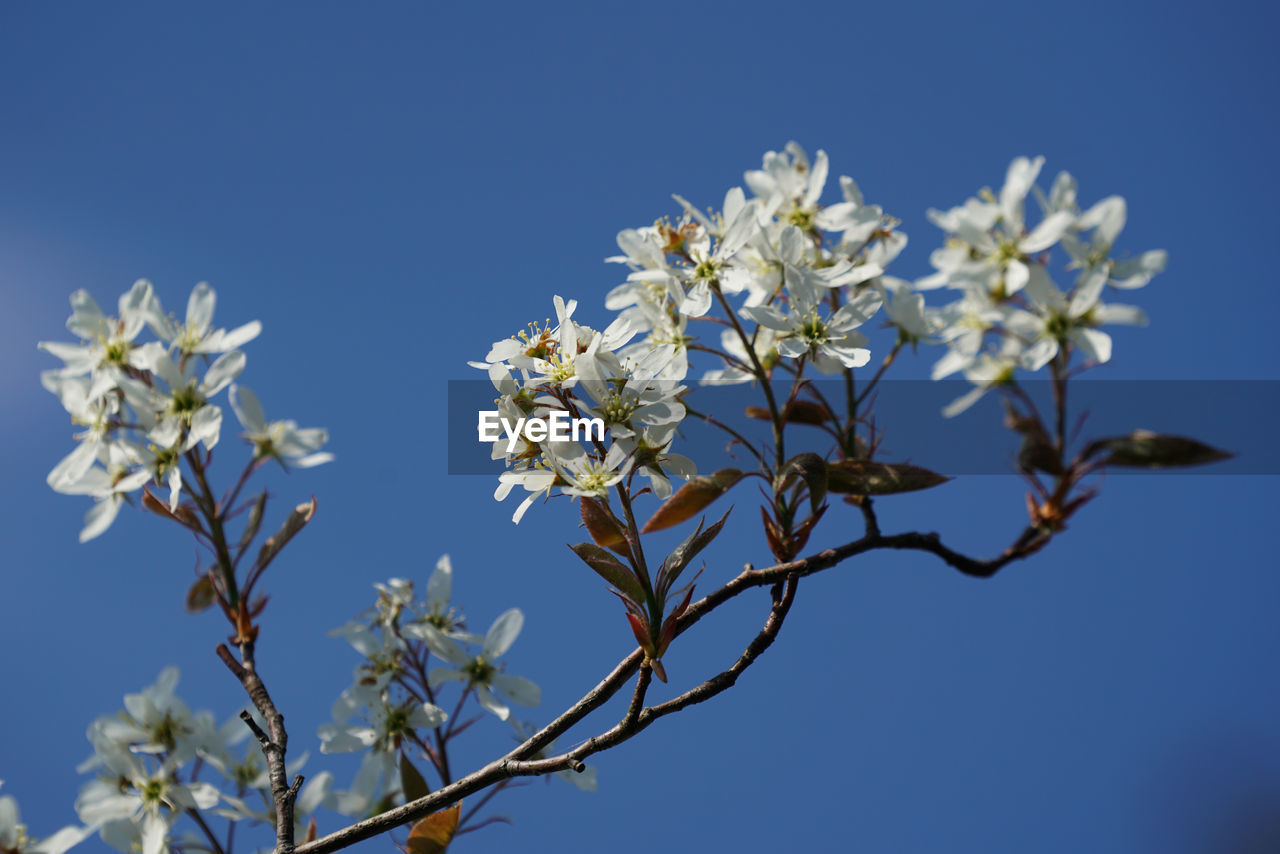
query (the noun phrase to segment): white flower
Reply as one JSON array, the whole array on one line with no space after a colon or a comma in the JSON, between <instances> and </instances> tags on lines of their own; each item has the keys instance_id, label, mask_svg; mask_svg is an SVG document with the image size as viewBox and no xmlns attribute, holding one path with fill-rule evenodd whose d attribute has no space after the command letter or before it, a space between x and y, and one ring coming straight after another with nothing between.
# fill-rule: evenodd
<instances>
[{"instance_id":1,"label":"white flower","mask_svg":"<svg viewBox=\"0 0 1280 854\"><path fill-rule=\"evenodd\" d=\"M500 615L486 633L480 653L473 656L440 632L429 632L428 643L433 653L457 669L436 668L429 675L429 683L433 688L447 681L462 682L475 692L480 705L503 720L509 719L510 711L503 698L521 706L536 706L540 701L540 688L525 678L504 673L497 661L510 647L523 627L523 613L514 607Z\"/></svg>"},{"instance_id":2,"label":"white flower","mask_svg":"<svg viewBox=\"0 0 1280 854\"><path fill-rule=\"evenodd\" d=\"M855 330L879 310L882 298L876 290L868 287L855 295L834 314L829 315L824 301L815 285L795 267L788 266L786 273L786 286L791 299L789 315L784 315L774 306L743 307L740 314L779 333L776 348L781 356L789 358L811 357L816 369L824 373L834 373L842 368L854 368L867 364L871 353L864 347L868 340Z\"/></svg>"},{"instance_id":3,"label":"white flower","mask_svg":"<svg viewBox=\"0 0 1280 854\"><path fill-rule=\"evenodd\" d=\"M223 329L213 329L211 324L216 302L216 292L206 283L198 283L189 297L185 322L179 325L159 313L148 320L156 335L184 354L204 354L223 353L234 350L258 336L261 331L261 325L256 319L229 332Z\"/></svg>"},{"instance_id":4,"label":"white flower","mask_svg":"<svg viewBox=\"0 0 1280 854\"><path fill-rule=\"evenodd\" d=\"M563 494L578 496L604 496L616 484L622 481L631 470L634 460L619 443L614 442L603 459L574 443L549 444L543 456L555 470Z\"/></svg>"},{"instance_id":5,"label":"white flower","mask_svg":"<svg viewBox=\"0 0 1280 854\"><path fill-rule=\"evenodd\" d=\"M38 347L64 360L65 365L56 371L64 376L91 375L91 382L85 396L92 400L99 398L113 388L126 369L145 369L139 360L139 352L133 342L144 326L159 313L159 305L150 283L140 279L119 301L119 318L107 317L87 291L78 289L71 297L73 313L67 322L67 328L87 343L77 345L58 342L40 342Z\"/></svg>"},{"instance_id":6,"label":"white flower","mask_svg":"<svg viewBox=\"0 0 1280 854\"><path fill-rule=\"evenodd\" d=\"M371 679L363 668L356 672L356 683L343 691L332 710L334 722L319 727L322 753L340 753L357 751L371 747L380 752L393 752L406 734L415 730L435 728L447 719L446 713L434 705L409 700L403 703L392 702L389 695L390 673L381 673ZM358 714L363 714L363 722L351 720Z\"/></svg>"},{"instance_id":7,"label":"white flower","mask_svg":"<svg viewBox=\"0 0 1280 854\"><path fill-rule=\"evenodd\" d=\"M1077 347L1093 362L1104 363L1111 359L1112 343L1110 336L1096 327L1106 323L1146 325L1146 315L1137 307L1120 305L1105 305L1098 300L1109 276L1107 269L1101 266L1094 268L1082 278L1069 297L1060 292L1043 268L1036 264L1026 292L1035 313L1019 312L1006 322L1010 330L1032 342L1021 358L1023 368L1034 371L1044 366L1058 354L1062 344L1069 341Z\"/></svg>"},{"instance_id":8,"label":"white flower","mask_svg":"<svg viewBox=\"0 0 1280 854\"><path fill-rule=\"evenodd\" d=\"M11 795L0 796L0 852L7 854L61 854L85 839L94 832L92 828L69 826L65 827L43 840L38 840L28 835L27 827L21 823L17 802Z\"/></svg>"},{"instance_id":9,"label":"white flower","mask_svg":"<svg viewBox=\"0 0 1280 854\"><path fill-rule=\"evenodd\" d=\"M94 398L89 397L92 382L89 377L65 375L57 371L44 371L40 377L46 389L57 395L74 422L85 427L84 431L75 435L78 446L55 466L47 477L47 484L56 491L63 491L62 487L77 482L100 456L115 427L115 420L120 411L119 398L113 394Z\"/></svg>"},{"instance_id":10,"label":"white flower","mask_svg":"<svg viewBox=\"0 0 1280 854\"><path fill-rule=\"evenodd\" d=\"M192 758L203 744L196 736L199 728L196 719L187 706L174 692L180 676L178 667L170 666L162 671L155 682L138 693L124 695L124 712L98 718L90 727L89 737L95 748L95 755L78 767L81 772L96 767L104 761L100 748L107 743L133 753L148 754L162 754L179 765Z\"/></svg>"},{"instance_id":11,"label":"white flower","mask_svg":"<svg viewBox=\"0 0 1280 854\"><path fill-rule=\"evenodd\" d=\"M319 451L329 437L323 428L298 428L296 422L290 420L267 422L261 404L250 389L233 383L230 387L229 397L232 408L245 431L244 437L254 445L255 458L274 458L286 467L308 468L334 460L333 454Z\"/></svg>"},{"instance_id":12,"label":"white flower","mask_svg":"<svg viewBox=\"0 0 1280 854\"><path fill-rule=\"evenodd\" d=\"M931 335L933 324L930 322L923 295L913 292L910 283L898 278L885 276L876 280L875 286L882 296L889 320L899 331L900 340L907 342L916 342L927 338Z\"/></svg>"},{"instance_id":13,"label":"white flower","mask_svg":"<svg viewBox=\"0 0 1280 854\"><path fill-rule=\"evenodd\" d=\"M710 309L712 301L711 284L723 277L733 261L733 257L757 231L757 214L754 202L744 202L733 211L732 219L717 240L714 252L710 247L710 239L706 229L699 229L696 238L686 240L686 250L692 266L682 269L681 274L692 285L678 305L679 312L690 317L704 316ZM729 218L730 212L726 209L724 216Z\"/></svg>"},{"instance_id":14,"label":"white flower","mask_svg":"<svg viewBox=\"0 0 1280 854\"><path fill-rule=\"evenodd\" d=\"M203 378L196 379L198 359L190 358L180 367L161 349L148 347L147 368L167 386L167 391L131 377L121 377L119 384L129 404L138 416L149 440L161 448L174 448L179 452L186 452L200 442L209 450L219 441L222 416L221 409L208 400L227 386L243 371L246 359L241 351L226 352L210 365Z\"/></svg>"},{"instance_id":15,"label":"white flower","mask_svg":"<svg viewBox=\"0 0 1280 854\"><path fill-rule=\"evenodd\" d=\"M462 630L463 618L451 605L452 579L453 570L450 557L446 554L439 559L427 583L425 607L419 619L401 625L400 630L403 635L425 641L424 626L431 626L453 639L469 642L480 642L480 638Z\"/></svg>"},{"instance_id":16,"label":"white flower","mask_svg":"<svg viewBox=\"0 0 1280 854\"><path fill-rule=\"evenodd\" d=\"M104 745L99 751L112 778L91 781L82 788L75 805L77 816L87 824L98 827L105 842L126 851L137 845L144 854L158 854L167 850L170 824L187 809L209 809L219 801L219 792L211 784L196 782L185 784L176 781L174 764L166 761L149 772L135 755L123 750L111 750Z\"/></svg>"},{"instance_id":17,"label":"white flower","mask_svg":"<svg viewBox=\"0 0 1280 854\"><path fill-rule=\"evenodd\" d=\"M762 169L749 171L744 174L744 179L750 189L763 200L764 214L774 215L806 231L814 227L820 198L828 175L828 159L825 151L819 151L811 167L805 152L797 142L787 142L784 153L769 151L764 155Z\"/></svg>"},{"instance_id":18,"label":"white flower","mask_svg":"<svg viewBox=\"0 0 1280 854\"><path fill-rule=\"evenodd\" d=\"M660 500L665 500L673 491L668 475L673 474L686 480L696 475L696 464L686 456L669 451L675 438L676 424L658 426L644 428L637 434L616 439L616 445L634 461L639 473L648 478L655 496Z\"/></svg>"},{"instance_id":19,"label":"white flower","mask_svg":"<svg viewBox=\"0 0 1280 854\"><path fill-rule=\"evenodd\" d=\"M1072 258L1072 266L1084 269L1086 275L1095 268L1101 267L1105 270L1107 283L1119 289L1135 289L1143 287L1157 274L1163 271L1167 263L1167 253L1163 250L1150 250L1136 257L1117 261L1110 257L1115 243L1126 222L1128 209L1122 196L1111 196L1101 200L1079 216L1072 231L1062 237L1062 246ZM1091 229L1092 235L1088 242L1081 239L1080 234Z\"/></svg>"},{"instance_id":20,"label":"white flower","mask_svg":"<svg viewBox=\"0 0 1280 854\"><path fill-rule=\"evenodd\" d=\"M59 467L50 473L50 485L59 493L93 496L95 503L85 516L85 524L78 538L82 543L101 535L113 522L127 494L143 486L153 475L152 470L145 466L135 469L143 462L131 442L117 441L98 447L97 460L102 466L92 465L73 481L55 477L59 472ZM180 489L180 475L175 464L166 474L175 488L172 492L171 508L176 505L176 489Z\"/></svg>"},{"instance_id":21,"label":"white flower","mask_svg":"<svg viewBox=\"0 0 1280 854\"><path fill-rule=\"evenodd\" d=\"M917 287L981 287L990 293L1008 296L1022 290L1029 278L1028 257L1053 247L1074 224L1075 214L1064 210L1051 212L1029 233L1024 225L1024 201L1042 167L1045 158L1018 157L1011 163L998 199L986 190L983 199L971 198L965 204L946 211L929 210L928 217L951 236L947 247L934 253L931 260L940 272L917 282Z\"/></svg>"},{"instance_id":22,"label":"white flower","mask_svg":"<svg viewBox=\"0 0 1280 854\"><path fill-rule=\"evenodd\" d=\"M600 340L596 339L578 359L579 388L592 398L594 405L582 407L585 415L601 418L615 439L633 436L636 431L648 427L670 426L674 428L685 417L685 408L677 399L686 387L659 379L674 356L675 348L670 345L661 345L645 352L637 359L620 359L613 354L599 351Z\"/></svg>"}]
</instances>

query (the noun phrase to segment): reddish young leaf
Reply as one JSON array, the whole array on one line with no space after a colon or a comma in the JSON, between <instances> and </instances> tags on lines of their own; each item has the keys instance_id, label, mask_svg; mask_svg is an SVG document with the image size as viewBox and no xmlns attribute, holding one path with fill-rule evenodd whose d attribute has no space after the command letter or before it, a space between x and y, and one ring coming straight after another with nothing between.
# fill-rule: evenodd
<instances>
[{"instance_id":1,"label":"reddish young leaf","mask_svg":"<svg viewBox=\"0 0 1280 854\"><path fill-rule=\"evenodd\" d=\"M662 504L642 529L642 534L669 528L693 517L723 494L746 475L737 469L723 469L709 476L700 476L692 478Z\"/></svg>"},{"instance_id":2,"label":"reddish young leaf","mask_svg":"<svg viewBox=\"0 0 1280 854\"><path fill-rule=\"evenodd\" d=\"M654 654L654 650L648 627L644 620L633 613L629 612L626 615L635 637L640 647L652 658Z\"/></svg>"},{"instance_id":3,"label":"reddish young leaf","mask_svg":"<svg viewBox=\"0 0 1280 854\"><path fill-rule=\"evenodd\" d=\"M443 854L456 834L460 817L461 801L446 809L433 813L416 823L410 832L406 847L408 854Z\"/></svg>"},{"instance_id":4,"label":"reddish young leaf","mask_svg":"<svg viewBox=\"0 0 1280 854\"><path fill-rule=\"evenodd\" d=\"M616 559L612 554L592 543L582 543L568 546L571 550L608 583L637 602L644 602L646 597L641 582L631 570Z\"/></svg>"},{"instance_id":5,"label":"reddish young leaf","mask_svg":"<svg viewBox=\"0 0 1280 854\"><path fill-rule=\"evenodd\" d=\"M784 410L782 414L782 420L786 423L821 425L831 420L831 416L826 407L816 402L805 400L795 399ZM772 419L771 413L767 408L756 406L748 406L744 409L747 417L767 421Z\"/></svg>"},{"instance_id":6,"label":"reddish young leaf","mask_svg":"<svg viewBox=\"0 0 1280 854\"><path fill-rule=\"evenodd\" d=\"M625 532L614 516L601 502L589 497L582 497L580 500L582 521L593 541L598 545L612 550L625 557L629 557L630 551L626 544Z\"/></svg>"},{"instance_id":7,"label":"reddish young leaf","mask_svg":"<svg viewBox=\"0 0 1280 854\"><path fill-rule=\"evenodd\" d=\"M210 575L206 573L198 578L188 591L185 603L185 607L188 612L197 613L204 611L214 603L216 596L215 589Z\"/></svg>"}]
</instances>

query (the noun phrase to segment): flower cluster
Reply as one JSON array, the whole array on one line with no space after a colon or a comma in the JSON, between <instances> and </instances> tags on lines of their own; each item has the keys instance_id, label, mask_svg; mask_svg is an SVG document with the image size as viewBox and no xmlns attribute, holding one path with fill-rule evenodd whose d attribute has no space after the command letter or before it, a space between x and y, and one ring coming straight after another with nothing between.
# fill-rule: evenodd
<instances>
[{"instance_id":1,"label":"flower cluster","mask_svg":"<svg viewBox=\"0 0 1280 854\"><path fill-rule=\"evenodd\" d=\"M301 430L291 421L268 423L253 392L231 385L245 367L246 357L239 348L259 335L262 327L256 320L228 331L212 326L217 294L203 282L190 293L184 322L165 314L150 282L140 280L118 300L117 316L107 316L86 290L74 292L66 328L81 339L79 343L43 342L38 346L63 360L63 367L42 372L42 384L58 397L80 431L75 437L78 444L48 475L48 483L58 493L90 495L96 503L86 516L81 542L100 535L111 525L127 496L152 481L168 489L170 512L177 509L183 489L182 458L202 445L207 452L219 442L223 411L212 399L230 386L232 403L258 459L273 458L299 466L317 465L333 457L318 450L328 438L322 429ZM137 338L148 328L158 339L142 344Z\"/></svg>"},{"instance_id":2,"label":"flower cluster","mask_svg":"<svg viewBox=\"0 0 1280 854\"><path fill-rule=\"evenodd\" d=\"M628 281L609 292L605 305L621 311L638 331L649 331L649 340L674 341L686 352L695 339L688 334L688 322L709 316L717 300L733 326L720 335L724 367L703 376L714 383L748 381L756 364L768 365L780 358L806 361L823 374L863 365L870 359L865 338L856 330L879 309L881 294L868 286L905 247L906 238L879 206L867 204L854 179L841 177L842 201L826 206L819 203L828 178L828 157L821 150L811 163L805 151L793 141L783 152L767 152L762 169L745 172L744 179L754 198L738 186L727 191L721 210L703 213L679 195L675 197L685 210L678 222L660 221L648 228L623 230L617 240L625 255L606 259L629 266ZM745 335L740 320L748 320L754 327ZM735 311L729 296L742 301Z\"/></svg>"},{"instance_id":3,"label":"flower cluster","mask_svg":"<svg viewBox=\"0 0 1280 854\"><path fill-rule=\"evenodd\" d=\"M932 374L936 380L961 371L976 387L944 410L950 416L965 410L990 389L1011 381L1018 370L1034 372L1050 364L1063 376L1073 350L1079 350L1090 364L1103 364L1111 359L1112 340L1100 327L1109 324L1145 325L1146 317L1138 307L1103 302L1105 289L1132 290L1143 286L1166 266L1167 254L1155 249L1133 258L1115 259L1113 247L1126 221L1125 199L1110 195L1082 212L1077 203L1077 183L1066 171L1058 174L1047 195L1035 185L1045 159L1018 157L1010 165L999 195L987 190L948 211L931 210L928 217L946 233L946 244L930 256L936 272L916 282L917 289L949 288L962 292L957 300L937 310L926 310L920 326L947 346L947 353L935 364ZM1067 255L1066 271L1075 274L1072 286L1065 291L1052 279L1050 268L1055 246ZM1033 193L1042 212L1037 225L1029 227L1026 220L1026 200Z\"/></svg>"},{"instance_id":4,"label":"flower cluster","mask_svg":"<svg viewBox=\"0 0 1280 854\"><path fill-rule=\"evenodd\" d=\"M484 361L471 364L486 370L500 396L496 401L499 415L510 424L528 418L543 418L553 411L564 412L576 419L598 419L608 435L590 435L573 440L520 441L515 447L494 444L493 458L506 460L509 470L503 473L495 496L501 501L518 485L529 494L512 517L518 522L535 499L557 487L566 495L600 496L635 471L647 477L658 496L670 495L669 473L685 476L693 474L693 462L669 450L686 409L680 402L687 365L682 347L674 340L660 341L652 332L637 344L627 346L642 329L638 316L624 312L602 332L572 320L578 303L555 297L556 323L530 324L528 330L494 344Z\"/></svg>"},{"instance_id":5,"label":"flower cluster","mask_svg":"<svg viewBox=\"0 0 1280 854\"><path fill-rule=\"evenodd\" d=\"M202 850L208 847L207 820L202 826L176 827L184 816L198 812L232 822L273 823L272 800L266 765L256 743L246 744L250 731L238 715L219 726L209 711L192 712L175 693L179 675L176 667L164 669L155 683L139 693L126 695L122 712L97 718L87 730L94 753L78 768L82 772L95 772L97 776L82 788L75 805L78 818L85 823L81 837L97 832L103 841L118 851L157 854L173 849ZM305 832L306 821L312 812L329 801L333 775L324 771L311 778L298 796L294 813L299 833ZM217 784L200 779L208 768L216 772ZM290 764L291 774L307 760L305 754Z\"/></svg>"},{"instance_id":6,"label":"flower cluster","mask_svg":"<svg viewBox=\"0 0 1280 854\"><path fill-rule=\"evenodd\" d=\"M696 472L693 462L670 450L685 409L683 399L691 349L720 355L722 366L703 375L703 382L742 383L784 361L797 373L809 364L820 373L836 373L868 363L867 339L857 330L880 310L884 290L871 285L906 245L906 238L879 206L867 204L853 178L841 177L842 201L825 206L819 202L827 181L828 159L821 151L812 162L798 145L790 142L784 151L765 154L763 168L744 175L753 197L738 186L727 192L721 210L703 212L678 195L682 216L617 234L621 255L605 259L628 267L626 281L609 292L605 305L618 315L602 333L573 322L574 303L556 299L557 320L496 343L482 364L500 393L499 411L512 421L557 409L604 420L608 439L593 446L552 442L524 443L513 451L493 450L508 465L495 496L501 501L518 485L529 494L514 515L517 522L534 500L558 487L564 495L600 497L634 472L645 476L658 499L671 495L670 475L688 478ZM724 324L718 348L697 344L690 324L705 319ZM718 307L727 319L711 317Z\"/></svg>"},{"instance_id":7,"label":"flower cluster","mask_svg":"<svg viewBox=\"0 0 1280 854\"><path fill-rule=\"evenodd\" d=\"M319 730L323 753L368 751L350 789L333 793L333 808L347 815L360 816L400 795L405 795L402 767L414 755L425 755L447 783L447 743L470 725L457 718L469 698L504 722L512 719L509 705L534 706L540 702L540 688L528 679L506 673L500 659L514 643L523 625L523 613L512 608L498 617L483 638L467 632L463 613L451 605L453 569L448 555L441 557L427 583L424 600L417 597L413 582L399 577L375 585L379 596L371 610L331 633L345 638L365 660L355 669L353 684L345 689L333 707L333 721ZM452 717L438 705L446 682L462 683Z\"/></svg>"}]
</instances>

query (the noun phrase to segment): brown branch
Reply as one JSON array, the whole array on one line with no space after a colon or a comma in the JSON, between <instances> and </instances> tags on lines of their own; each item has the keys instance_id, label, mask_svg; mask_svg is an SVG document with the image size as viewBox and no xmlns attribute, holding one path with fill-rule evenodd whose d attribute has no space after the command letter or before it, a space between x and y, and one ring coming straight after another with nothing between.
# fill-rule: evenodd
<instances>
[{"instance_id":1,"label":"brown branch","mask_svg":"<svg viewBox=\"0 0 1280 854\"><path fill-rule=\"evenodd\" d=\"M1013 561L1024 558L1043 546L1052 534L1031 526L1001 555L988 560L970 558L942 544L937 534L915 532L886 536L872 532L858 540L807 557L758 570L747 567L741 574L689 606L678 622L675 634L679 636L723 603L754 587L781 585L764 626L731 667L677 697L655 706L641 708L646 683L642 672L626 715L617 725L559 756L542 759L528 759L614 696L640 666L645 653L638 648L621 661L604 679L562 714L508 754L426 796L297 847L295 854L327 854L380 834L444 808L469 795L515 776L535 776L567 769L581 772L584 766L581 758L614 746L648 727L653 721L709 699L734 686L739 675L773 643L792 604L799 578L833 567L851 557L877 549L917 550L933 554L970 577L988 578ZM278 848L277 854L289 854Z\"/></svg>"},{"instance_id":2,"label":"brown branch","mask_svg":"<svg viewBox=\"0 0 1280 854\"><path fill-rule=\"evenodd\" d=\"M264 731L246 710L240 715L260 743L268 765L268 773L274 806L276 827L276 854L294 854L294 803L303 778L298 774L291 785L287 780L286 763L287 733L284 726L284 717L277 709L256 669L253 641L239 643L240 661L236 660L225 644L219 644L216 649L217 654L241 683L252 702L267 723L268 730Z\"/></svg>"},{"instance_id":3,"label":"brown branch","mask_svg":"<svg viewBox=\"0 0 1280 854\"><path fill-rule=\"evenodd\" d=\"M678 696L660 704L640 710L634 717L630 715L610 730L588 740L569 752L557 756L539 760L510 763L506 769L513 775L539 775L565 770L580 772L584 769L582 759L628 740L660 718L708 700L732 687L740 676L775 640L793 603L799 577L793 574L788 576L783 588L774 599L767 620L762 628L731 667Z\"/></svg>"},{"instance_id":4,"label":"brown branch","mask_svg":"<svg viewBox=\"0 0 1280 854\"><path fill-rule=\"evenodd\" d=\"M642 662L631 702L622 722L622 726L634 725L643 707L645 695L652 679L652 668L648 662Z\"/></svg>"}]
</instances>

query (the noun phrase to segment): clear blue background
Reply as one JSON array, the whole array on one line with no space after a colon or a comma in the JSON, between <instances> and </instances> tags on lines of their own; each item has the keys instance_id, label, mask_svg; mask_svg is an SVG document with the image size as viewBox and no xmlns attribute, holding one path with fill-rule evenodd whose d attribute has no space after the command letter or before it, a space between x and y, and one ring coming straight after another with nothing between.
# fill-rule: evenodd
<instances>
[{"instance_id":1,"label":"clear blue background","mask_svg":"<svg viewBox=\"0 0 1280 854\"><path fill-rule=\"evenodd\" d=\"M225 626L179 607L197 557L187 537L129 510L102 539L76 544L84 502L51 493L43 476L70 447L70 427L36 375L55 364L34 342L65 337L66 295L83 286L107 306L138 277L151 278L169 309L179 311L197 280L215 285L222 325L262 320L245 376L271 415L329 427L336 464L274 480L276 511L316 493L317 519L273 570L259 662L292 728L291 751L307 750L357 659L327 632L372 600L371 582L399 574L424 582L439 553L453 554L457 596L479 629L512 604L528 614L510 666L544 686L543 719L590 687L631 645L618 605L562 545L579 538L566 504L536 507L517 529L486 478L445 476L444 386L495 340L550 312L553 292L582 300L581 319L602 324L616 231L674 212L671 191L708 205L789 138L831 154L834 174L855 175L870 200L901 217L912 242L893 272L919 277L939 236L923 215L1001 181L1010 157L1040 154L1079 177L1083 202L1120 192L1131 204L1124 249L1168 248L1170 269L1137 295L1153 325L1117 334L1116 359L1100 376L1162 379L1275 378L1276 16L1257 3L700 5L651 2L570 7L400 3L194 6L9 3L0 14L0 533L0 775L37 835L70 822L86 725L173 662L183 667L182 696L225 717L240 706L239 689L211 653ZM1274 477L1116 477L1048 552L984 582L964 578L925 556L877 554L805 582L783 637L727 697L657 724L640 739L601 757L598 794L538 783L497 799L516 824L464 838L456 851L929 851L1174 852L1275 850L1280 841ZM936 528L958 547L995 554L1023 525L1022 486L1012 477L976 477L880 503L886 529ZM745 598L675 646L658 699L726 666L767 609L764 594ZM706 587L767 556L745 491L733 542L711 554ZM495 724L463 753L474 764L509 744ZM309 772L332 766L345 786L351 765L314 754ZM845 540L859 526L846 515L823 542Z\"/></svg>"}]
</instances>

